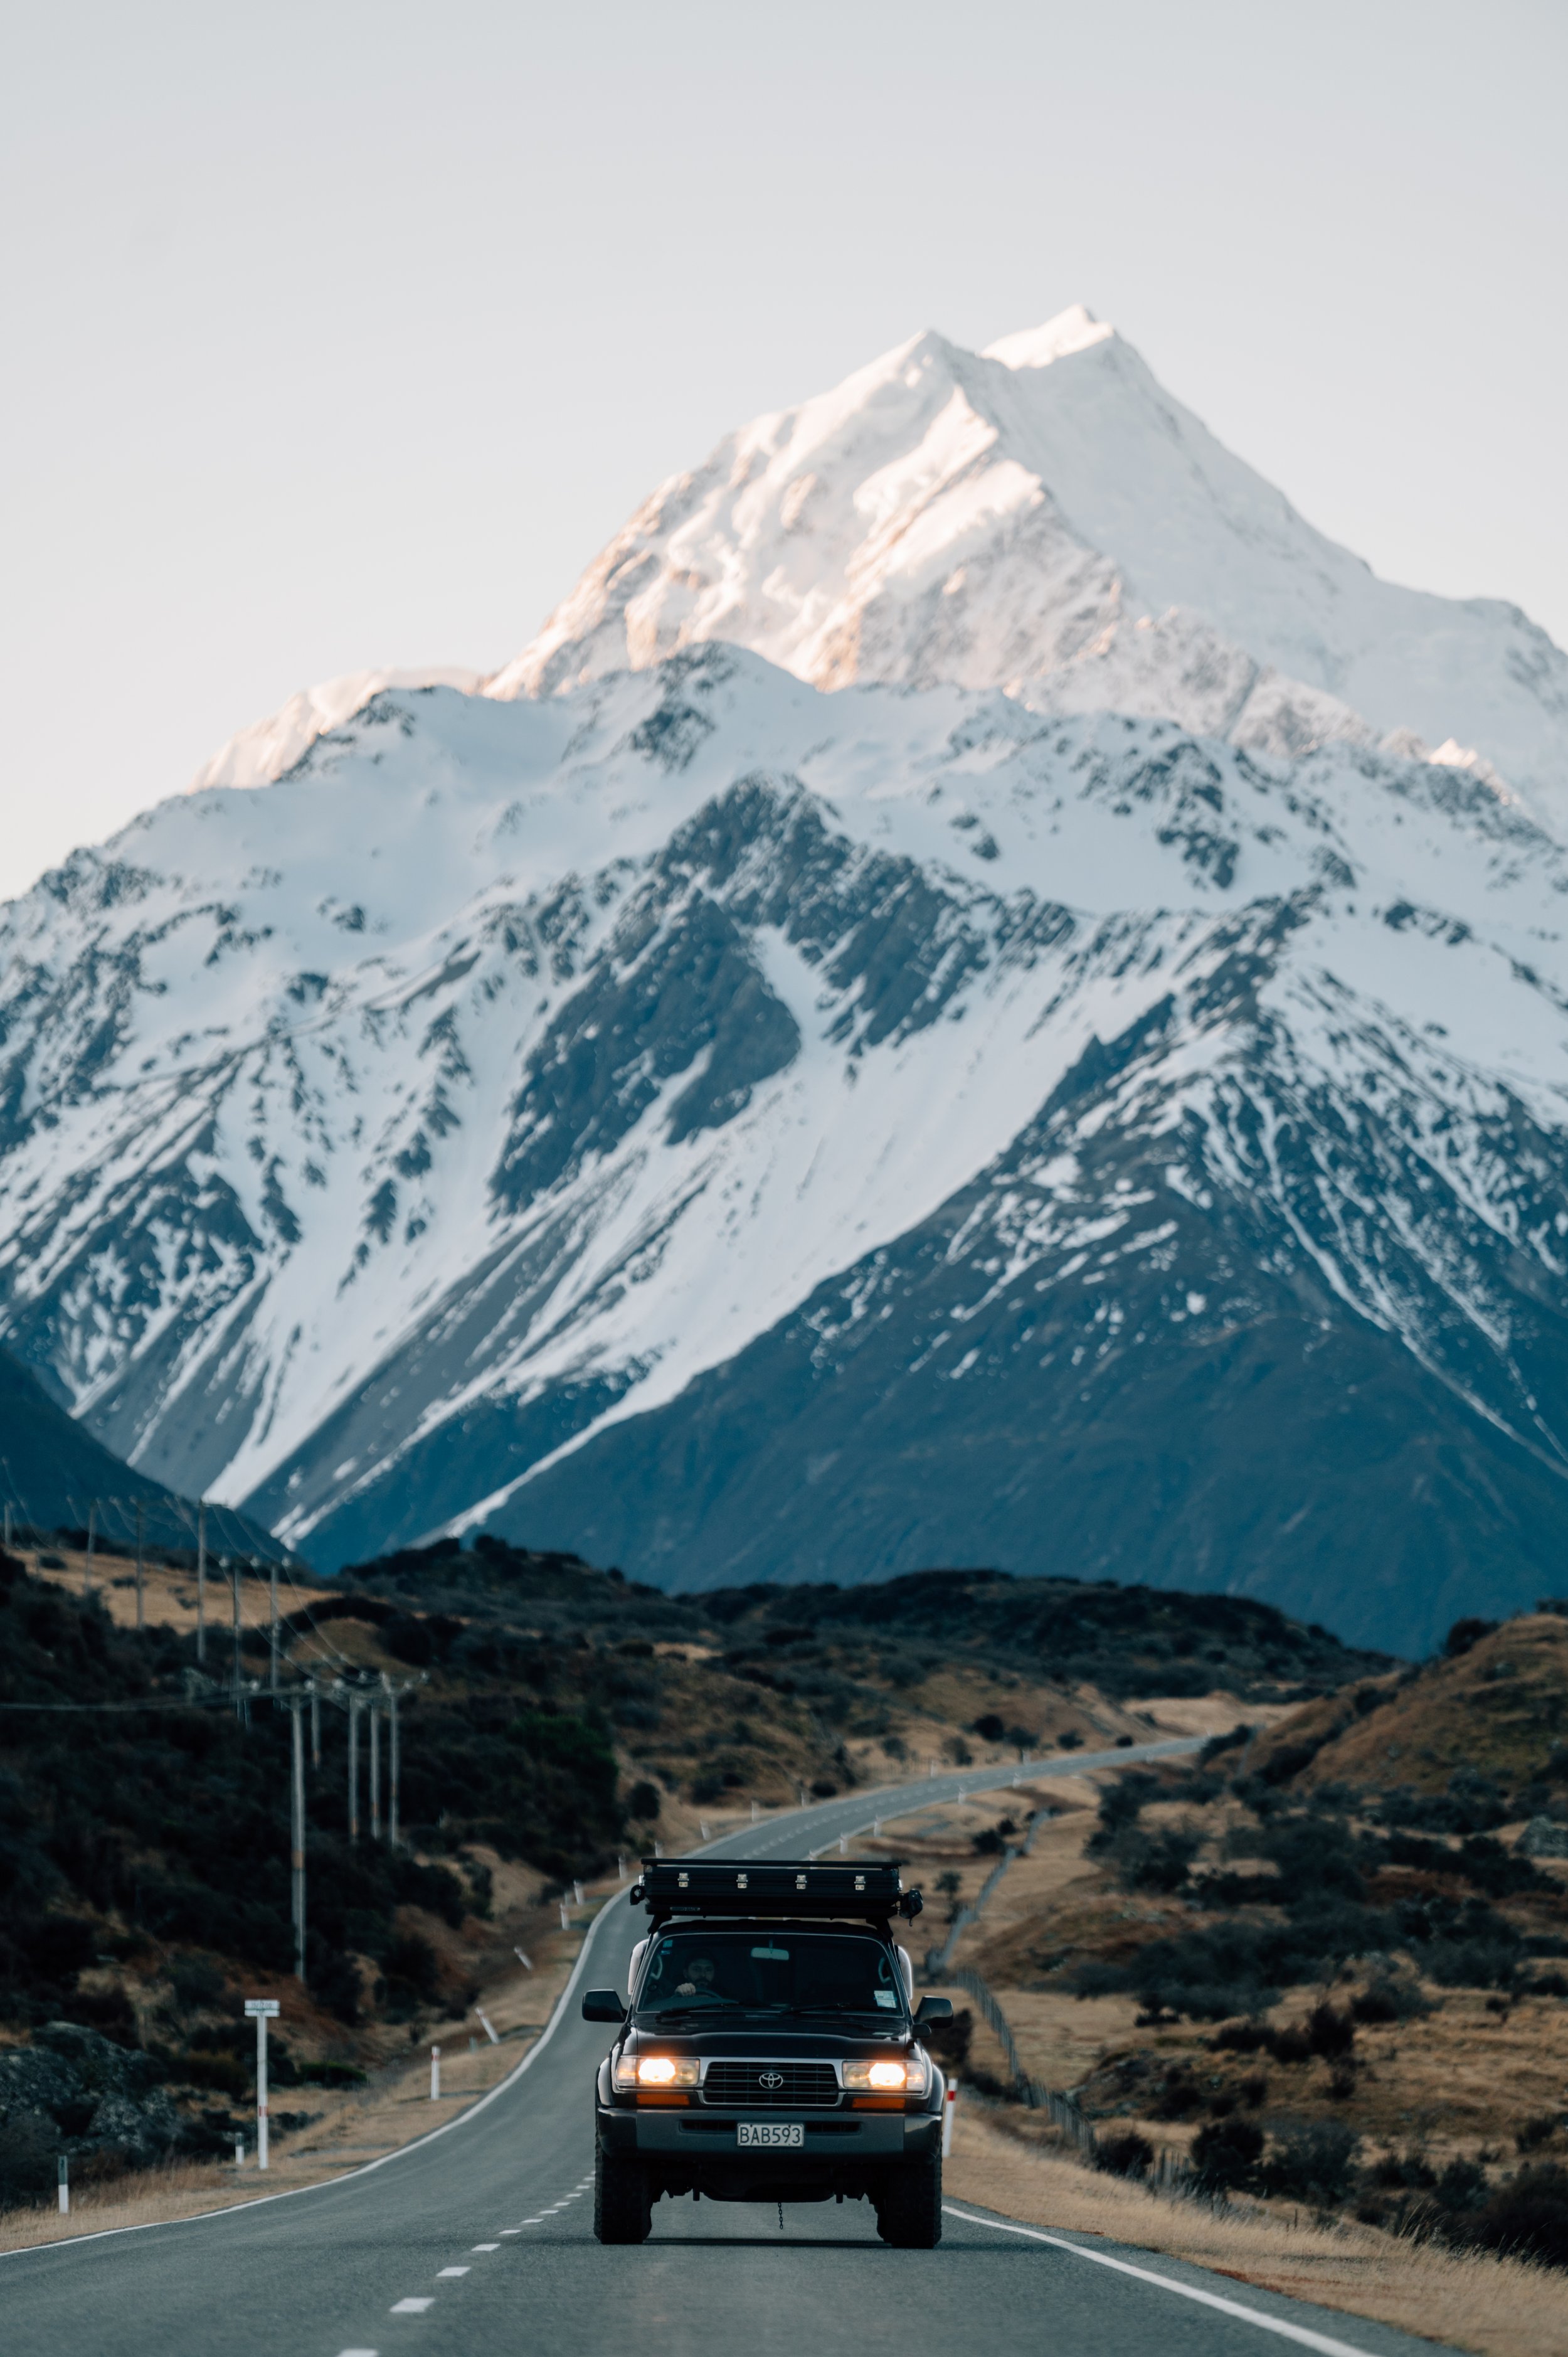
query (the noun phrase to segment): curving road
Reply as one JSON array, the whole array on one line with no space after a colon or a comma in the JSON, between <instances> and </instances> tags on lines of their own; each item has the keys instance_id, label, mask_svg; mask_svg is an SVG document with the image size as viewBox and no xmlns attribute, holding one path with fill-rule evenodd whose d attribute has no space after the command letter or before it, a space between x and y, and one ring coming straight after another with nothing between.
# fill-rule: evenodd
<instances>
[{"instance_id":1,"label":"curving road","mask_svg":"<svg viewBox=\"0 0 1568 2357\"><path fill-rule=\"evenodd\" d=\"M977 2344L991 2357L1255 2357L1283 2341L1337 2357L1430 2357L1432 2343L1259 2290L1155 2255L1081 2236L1049 2234L950 2201L937 2252L896 2252L880 2244L868 2203L774 2210L681 2200L656 2204L652 2239L642 2247L602 2249L592 2237L592 2079L608 2033L579 2018L581 1987L620 1981L646 1916L616 1899L595 1919L564 1998L545 2034L506 2082L446 2128L347 2178L185 2222L109 2233L0 2256L0 2346L8 2357L506 2357L521 2347L544 2357L591 2357L628 2341L653 2357L790 2357L836 2350L946 2357ZM822 1851L898 1808L1190 1750L1197 1739L929 1778L779 1815L711 1846L710 1855L789 1857Z\"/></svg>"}]
</instances>

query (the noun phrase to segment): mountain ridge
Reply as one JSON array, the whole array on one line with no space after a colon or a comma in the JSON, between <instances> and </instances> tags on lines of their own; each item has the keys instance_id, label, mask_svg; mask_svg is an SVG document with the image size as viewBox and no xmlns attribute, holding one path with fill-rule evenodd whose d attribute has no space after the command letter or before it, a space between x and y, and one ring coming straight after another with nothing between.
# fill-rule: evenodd
<instances>
[{"instance_id":1,"label":"mountain ridge","mask_svg":"<svg viewBox=\"0 0 1568 2357\"><path fill-rule=\"evenodd\" d=\"M1469 769L1555 823L1568 819L1568 660L1520 608L1493 598L1452 599L1380 581L1362 560L1326 538L1166 392L1117 330L1076 305L1038 328L1002 337L974 354L929 328L796 408L768 412L725 439L701 468L671 476L640 505L522 651L489 677L446 670L355 674L306 692L230 741L192 784L265 782L384 685L444 681L491 697L546 694L715 638L747 646L824 688L871 682L999 686L1047 712L1132 711L1287 759L1337 738Z\"/></svg>"},{"instance_id":2,"label":"mountain ridge","mask_svg":"<svg viewBox=\"0 0 1568 2357\"><path fill-rule=\"evenodd\" d=\"M1088 1428L1080 1392L1102 1399L1123 1460L1147 1443L1131 1400L1171 1401L1167 1585L1218 1580L1408 1651L1454 1600L1449 1579L1341 1587L1356 1517L1319 1547L1256 1523L1246 1453L1212 1421L1266 1359L1279 1426L1314 1436L1294 1474L1314 1498L1345 1486L1391 1564L1413 1483L1495 1607L1561 1542L1568 1422L1563 1342L1568 851L1476 776L1337 742L1284 762L1125 716L1056 720L994 691L812 688L744 651L712 643L555 697L499 702L437 689L385 692L268 789L177 797L6 913L0 1333L60 1384L96 1433L177 1489L232 1499L325 1565L455 1527L615 1531L609 1552L672 1583L913 1568L955 1548L949 1511L1021 1571ZM1099 1564L1140 1577L1152 1544L1120 1480L1096 1478ZM1412 1429L1437 1436L1398 1498L1349 1466L1383 1426L1396 1462ZM995 1417L1022 1438L1008 1523L979 1437ZM784 1519L735 1481L747 1450L775 1469ZM756 1369L773 1368L779 1428L753 1449ZM881 1551L843 1501L886 1500ZM1341 1393L1354 1379L1375 1401L1348 1441ZM689 1530L693 1478L710 1539Z\"/></svg>"}]
</instances>

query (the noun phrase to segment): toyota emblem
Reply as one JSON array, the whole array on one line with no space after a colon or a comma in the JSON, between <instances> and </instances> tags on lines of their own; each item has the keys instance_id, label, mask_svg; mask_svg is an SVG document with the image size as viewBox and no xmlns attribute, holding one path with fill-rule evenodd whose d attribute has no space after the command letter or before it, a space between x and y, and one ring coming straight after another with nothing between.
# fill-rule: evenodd
<instances>
[{"instance_id":1,"label":"toyota emblem","mask_svg":"<svg viewBox=\"0 0 1568 2357\"><path fill-rule=\"evenodd\" d=\"M783 2073L778 2071L768 2071L759 2074L759 2085L771 2090L780 2088L784 2084Z\"/></svg>"}]
</instances>

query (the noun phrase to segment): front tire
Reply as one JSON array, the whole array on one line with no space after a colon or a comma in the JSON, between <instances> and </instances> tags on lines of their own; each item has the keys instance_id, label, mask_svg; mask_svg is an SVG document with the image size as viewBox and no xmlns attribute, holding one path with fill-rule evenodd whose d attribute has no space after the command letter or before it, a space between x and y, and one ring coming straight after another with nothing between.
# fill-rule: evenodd
<instances>
[{"instance_id":1,"label":"front tire","mask_svg":"<svg viewBox=\"0 0 1568 2357\"><path fill-rule=\"evenodd\" d=\"M941 2162L940 2158L908 2165L889 2173L875 2203L879 2235L891 2247L929 2249L938 2245L941 2233Z\"/></svg>"},{"instance_id":2,"label":"front tire","mask_svg":"<svg viewBox=\"0 0 1568 2357\"><path fill-rule=\"evenodd\" d=\"M601 2244L636 2244L647 2240L651 2227L651 2200L647 2170L639 2161L606 2156L601 2147L596 2156L594 2232Z\"/></svg>"}]
</instances>

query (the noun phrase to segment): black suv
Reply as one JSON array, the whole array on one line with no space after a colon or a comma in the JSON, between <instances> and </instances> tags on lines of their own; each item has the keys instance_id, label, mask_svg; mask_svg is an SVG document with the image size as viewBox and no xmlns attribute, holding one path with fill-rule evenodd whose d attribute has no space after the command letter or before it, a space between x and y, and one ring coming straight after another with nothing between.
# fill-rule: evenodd
<instances>
[{"instance_id":1,"label":"black suv","mask_svg":"<svg viewBox=\"0 0 1568 2357\"><path fill-rule=\"evenodd\" d=\"M921 2027L951 2018L949 2000L929 1996L912 2007L909 1962L892 1936L893 1917L913 1920L922 1902L892 1865L646 1859L630 1900L650 1909L652 1931L633 1953L628 2008L615 1990L592 1990L582 1999L585 2018L618 2024L621 2032L597 2072L595 2232L602 2243L641 2243L650 2231L651 2203L662 2194L767 2203L869 2198L884 2241L903 2247L932 2248L940 2240L944 2077L918 2040Z\"/></svg>"}]
</instances>

